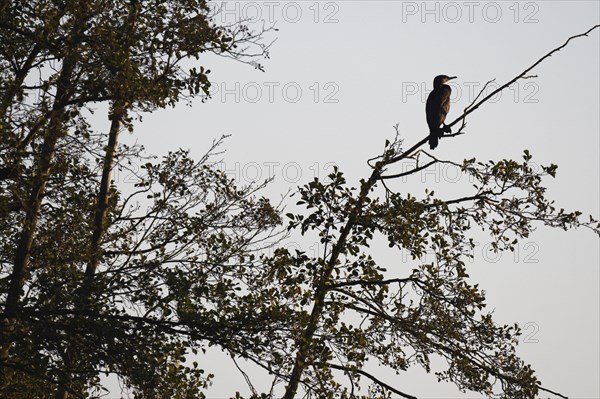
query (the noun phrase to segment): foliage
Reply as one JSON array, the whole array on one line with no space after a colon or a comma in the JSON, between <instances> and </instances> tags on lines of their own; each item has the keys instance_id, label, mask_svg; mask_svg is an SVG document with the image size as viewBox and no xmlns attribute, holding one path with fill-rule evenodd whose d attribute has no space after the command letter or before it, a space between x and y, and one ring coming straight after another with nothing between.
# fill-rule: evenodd
<instances>
[{"instance_id":1,"label":"foliage","mask_svg":"<svg viewBox=\"0 0 600 399\"><path fill-rule=\"evenodd\" d=\"M304 253L279 253L272 264L286 264L291 274L299 277L293 283L306 285L305 302L312 313L303 319L298 332L301 340L296 365L304 370L302 382L304 391L315 397L352 397L363 379L371 380L374 392L411 397L362 370L368 361L389 367L397 372L417 364L430 372L432 356L446 359L447 370L436 372L438 379L452 381L462 390L476 391L491 397L516 398L533 398L541 387L531 367L518 358L516 351L520 330L517 325L497 325L486 308L485 293L469 280L466 263L472 257L474 245L472 229L479 227L490 233L495 251L513 250L519 240L529 236L537 223L565 229L583 226L599 232L600 226L596 220L580 222L580 212L559 211L545 195L543 179L555 175L556 165L542 166L539 171L531 162L531 155L526 151L521 162L506 160L482 163L472 159L457 165L473 184L473 194L461 198L451 199L437 198L433 191L427 191L422 199L389 190L386 185L383 197L375 192L376 183L389 177L381 171L404 156L397 142L388 146L370 179L361 181L360 189L349 187L342 173L336 169L325 183L316 179L300 189L298 205L306 206L308 213L288 214L290 229L297 229L303 234L317 235L324 248L322 256L312 257ZM371 242L385 238L391 247L411 255L413 267L407 271L406 264L380 264L369 249ZM350 387L339 384L340 378L333 370L344 371ZM435 254L434 262L423 261L426 251ZM429 156L423 150L413 156ZM284 279L274 284L287 284ZM285 394L290 395L290 384Z\"/></svg>"},{"instance_id":2,"label":"foliage","mask_svg":"<svg viewBox=\"0 0 600 399\"><path fill-rule=\"evenodd\" d=\"M194 162L186 152L173 152L160 162L146 162L136 190L130 194L111 184L111 169L145 162L140 149L117 145L118 132L124 127L132 131L134 117L208 92L210 71L199 63L209 52L261 67L257 60L267 55L268 47L261 42L265 31L253 32L241 23L222 26L215 23L214 12L204 0L185 0L168 2L127 0L90 0L82 1L3 1L0 6L0 160L0 213L1 235L0 290L4 313L0 324L2 396L44 397L49 396L84 396L91 388L100 388L99 372L116 373L138 397L197 397L211 377L197 366L182 365L184 354L200 349L199 337L191 337L183 314L191 315L187 289L195 289L197 301L209 300L195 322L220 323L214 300L225 301L236 292L226 278L245 264L237 259L249 256L279 222L279 216L267 200L254 197L258 187L239 187L211 165L210 156ZM107 102L111 128L108 134L98 133L89 120L95 103ZM207 324L203 327L217 337L218 326Z\"/></svg>"},{"instance_id":3,"label":"foliage","mask_svg":"<svg viewBox=\"0 0 600 399\"><path fill-rule=\"evenodd\" d=\"M371 397L410 396L365 370L370 361L399 372L417 364L430 371L433 356L445 358L448 368L437 372L438 379L453 381L460 389L509 398L530 398L543 389L530 366L517 357L515 348L520 332L518 326L496 325L486 307L484 292L469 281L466 262L474 245L470 230L479 226L490 233L497 251L510 250L539 223L558 228L588 227L598 232L597 221L581 222L579 213L560 210L545 196L544 179L555 175L556 165L533 169L528 151L520 161L477 162L474 158L457 165L476 182L470 195L454 199L439 198L430 190L421 198L389 190L384 182L400 175L386 175L386 170L402 159L430 156L429 166L441 161L414 147L404 150L398 140L387 144L370 177L353 189L338 169L325 182L316 179L300 188L298 204L307 210L287 214L289 233L316 237L324 251L314 256L275 245L271 254L260 251L282 238L280 209L258 194L263 185L239 187L213 164L220 140L197 162L181 149L158 159L144 155L143 149L118 144L118 133L124 129L133 130L135 117L209 92L209 71L202 64L208 52L261 67L256 60L267 55L268 46L262 43L264 31L253 33L243 23L219 26L205 0L0 1L0 299L4 309L0 325L0 396L13 398L86 397L103 395L102 374L115 374L134 398L201 398L214 375L200 362L206 349L213 346L230 355L235 364L245 358L274 375L272 392L260 392L249 382L253 397L274 397L277 384L285 384L285 399L302 392L311 397L356 397L365 394L365 380ZM378 262L369 245L383 238L394 249L410 252L414 264L411 270ZM111 183L111 170L142 164L137 184L128 188ZM92 105L105 102L111 128L104 134L91 124ZM422 261L427 250L435 252L435 262Z\"/></svg>"}]
</instances>

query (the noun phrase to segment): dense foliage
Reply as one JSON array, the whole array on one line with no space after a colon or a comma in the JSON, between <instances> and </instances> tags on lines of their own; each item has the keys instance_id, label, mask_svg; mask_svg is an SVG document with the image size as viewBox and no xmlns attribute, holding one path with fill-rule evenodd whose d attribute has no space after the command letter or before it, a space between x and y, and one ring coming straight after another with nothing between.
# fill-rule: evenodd
<instances>
[{"instance_id":1,"label":"dense foliage","mask_svg":"<svg viewBox=\"0 0 600 399\"><path fill-rule=\"evenodd\" d=\"M241 23L220 27L205 0L0 1L0 298L3 313L0 325L0 396L8 398L55 398L101 396L104 388L101 374L114 374L134 398L202 398L213 375L201 356L210 347L217 347L235 360L246 359L273 375L272 392L261 392L248 383L254 397L307 395L311 397L414 397L366 370L367 361L401 372L416 364L430 370L432 356L445 358L448 368L437 373L438 379L453 381L460 389L509 398L533 398L542 388L531 367L516 356L515 347L520 332L518 326L496 325L486 307L484 293L469 280L466 264L473 247L471 229L479 226L491 234L496 251L510 250L539 223L565 229L582 226L598 231L597 221L581 222L579 213L557 209L545 195L543 179L555 175L556 165L533 169L529 152L520 160L453 163L474 180L473 191L455 199L439 198L430 190L422 197L392 191L383 183L443 162L414 147L404 150L398 140L387 144L369 176L354 189L337 168L324 182L316 179L299 188L297 205L306 209L282 216L280 210L260 195L261 186L238 186L214 165L212 155L221 141L215 142L203 159L193 160L185 150L174 151L159 159L145 155L142 148L119 145L119 132L132 129L143 112L155 111L209 91L209 72L201 64L208 52L261 67L256 60L267 55L261 32L254 33ZM414 266L379 263L369 247L374 240L386 240L392 249L409 252ZM286 226L288 234L315 237L323 251L311 255L277 245ZM142 164L134 188L116 185L111 171ZM398 161L419 156L430 161L402 174L387 174ZM105 102L110 127L105 133L92 124L91 110ZM425 251L435 252L435 261L424 261Z\"/></svg>"}]
</instances>

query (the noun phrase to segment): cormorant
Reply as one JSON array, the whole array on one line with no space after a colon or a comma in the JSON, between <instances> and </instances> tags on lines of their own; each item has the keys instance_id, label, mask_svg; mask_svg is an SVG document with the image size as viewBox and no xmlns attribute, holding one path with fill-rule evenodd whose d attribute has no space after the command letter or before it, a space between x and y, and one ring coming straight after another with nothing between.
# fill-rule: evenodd
<instances>
[{"instance_id":1,"label":"cormorant","mask_svg":"<svg viewBox=\"0 0 600 399\"><path fill-rule=\"evenodd\" d=\"M433 88L427 99L426 106L426 118L430 130L429 143L432 150L437 147L439 138L441 138L444 132L449 130L444 123L445 119L450 107L450 103L451 87L444 84L450 80L456 78L456 76L451 77L444 75L434 77Z\"/></svg>"}]
</instances>

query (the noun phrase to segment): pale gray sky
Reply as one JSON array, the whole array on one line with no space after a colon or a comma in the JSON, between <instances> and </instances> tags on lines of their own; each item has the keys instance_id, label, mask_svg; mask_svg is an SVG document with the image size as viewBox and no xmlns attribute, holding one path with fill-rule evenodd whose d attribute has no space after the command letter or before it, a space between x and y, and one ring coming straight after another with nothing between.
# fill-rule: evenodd
<instances>
[{"instance_id":1,"label":"pale gray sky","mask_svg":"<svg viewBox=\"0 0 600 399\"><path fill-rule=\"evenodd\" d=\"M583 32L600 21L599 1L468 2L352 1L227 2L226 22L240 16L275 22L278 32L264 73L228 60L210 58L205 63L212 71L215 93L210 101L147 115L133 136L126 138L144 144L151 153L161 154L179 147L190 148L196 156L204 153L212 139L226 133L233 136L226 141L225 167L241 184L275 175L275 181L266 192L273 199L318 175L323 178L332 164L338 165L352 183L369 174L365 160L379 153L385 139L393 138L393 125L398 123L408 146L428 135L424 113L424 101L436 74L457 75L450 118L454 120L488 79L503 84L571 36ZM484 235L469 273L487 291L488 303L501 323L519 322L526 332L518 353L533 366L544 385L575 398L600 398L599 239L589 231L555 231L541 226L529 239L522 241L516 254L504 254L498 259L488 254ZM483 160L519 157L528 148L538 162L559 164L557 179L548 182L549 194L560 207L600 216L599 29L586 38L579 38L533 71L539 78L520 82L492 103L487 103L468 118L467 135L441 141L435 155L455 161L476 157ZM434 376L417 369L398 377L388 373L388 380L410 394L426 398L475 397L461 394L450 384L437 384ZM435 173L415 176L395 186L400 190L421 193L424 184L452 194L469 185L452 170L440 169ZM217 356L209 369L217 374L210 397L227 397L236 391L247 392L242 379L227 361ZM400 268L403 262L385 252L381 261Z\"/></svg>"}]
</instances>

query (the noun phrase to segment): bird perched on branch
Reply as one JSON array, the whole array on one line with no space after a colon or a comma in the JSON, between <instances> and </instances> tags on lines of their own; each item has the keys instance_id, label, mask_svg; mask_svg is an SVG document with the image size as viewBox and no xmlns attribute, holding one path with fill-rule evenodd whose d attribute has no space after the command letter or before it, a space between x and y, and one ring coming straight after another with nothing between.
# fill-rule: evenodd
<instances>
[{"instance_id":1,"label":"bird perched on branch","mask_svg":"<svg viewBox=\"0 0 600 399\"><path fill-rule=\"evenodd\" d=\"M455 76L451 77L444 75L434 77L433 88L427 99L426 106L426 118L430 130L429 143L432 150L436 148L438 144L438 141L442 136L444 132L450 132L450 130L444 123L446 116L449 111L451 90L450 86L444 84L448 81L457 77Z\"/></svg>"}]
</instances>

